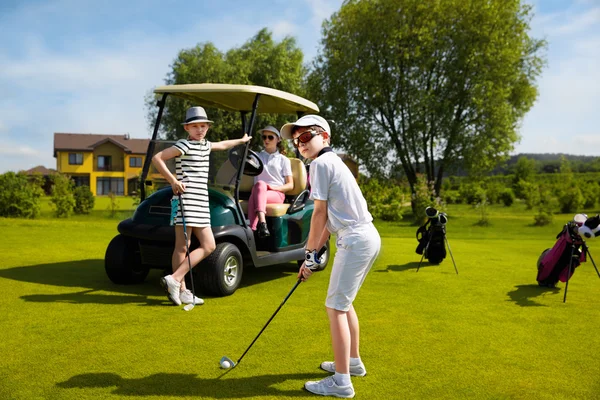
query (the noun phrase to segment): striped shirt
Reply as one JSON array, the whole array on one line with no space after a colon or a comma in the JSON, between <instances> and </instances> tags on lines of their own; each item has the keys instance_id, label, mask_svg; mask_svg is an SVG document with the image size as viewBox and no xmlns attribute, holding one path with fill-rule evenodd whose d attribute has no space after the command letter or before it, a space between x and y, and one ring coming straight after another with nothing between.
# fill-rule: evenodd
<instances>
[{"instance_id":1,"label":"striped shirt","mask_svg":"<svg viewBox=\"0 0 600 400\"><path fill-rule=\"evenodd\" d=\"M211 148L211 143L205 139L200 141L189 141L186 139L181 139L174 144L174 147L182 154L176 158L176 173L177 179L185 185L185 191L182 195L186 226L201 227L211 227L208 190L207 183L208 185L209 164ZM181 212L181 207L175 220L175 224L182 225Z\"/></svg>"}]
</instances>

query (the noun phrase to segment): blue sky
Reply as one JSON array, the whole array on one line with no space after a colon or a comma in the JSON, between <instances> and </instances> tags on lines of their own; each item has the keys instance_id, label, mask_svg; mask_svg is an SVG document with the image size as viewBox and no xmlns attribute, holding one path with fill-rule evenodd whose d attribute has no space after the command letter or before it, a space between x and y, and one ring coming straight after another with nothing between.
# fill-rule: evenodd
<instances>
[{"instance_id":1,"label":"blue sky","mask_svg":"<svg viewBox=\"0 0 600 400\"><path fill-rule=\"evenodd\" d=\"M264 27L270 28L277 40L289 35L295 37L308 62L316 55L319 44L321 22L341 6L343 0L262 0L248 1L120 0L91 1L85 0L2 0L0 4L0 104L0 173L32 168L37 165L55 168L56 162L52 155L54 132L121 134L128 133L133 137L150 137L145 115L144 96L152 87L162 84L172 62L179 50L210 41L223 51L240 46ZM530 0L536 14L532 22L532 36L548 40L548 64L539 80L539 98L519 129L522 139L514 153L565 153L600 156L600 0Z\"/></svg>"}]
</instances>

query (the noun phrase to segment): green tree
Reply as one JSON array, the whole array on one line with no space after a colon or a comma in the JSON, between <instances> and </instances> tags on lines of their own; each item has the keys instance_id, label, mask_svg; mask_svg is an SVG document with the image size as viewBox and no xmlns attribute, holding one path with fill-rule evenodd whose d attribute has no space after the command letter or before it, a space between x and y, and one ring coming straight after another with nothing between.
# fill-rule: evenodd
<instances>
[{"instance_id":1,"label":"green tree","mask_svg":"<svg viewBox=\"0 0 600 400\"><path fill-rule=\"evenodd\" d=\"M55 210L55 215L60 218L61 217L65 218L72 214L76 204L75 198L73 192L74 183L67 175L59 174L54 174L52 177L52 184L51 202Z\"/></svg>"},{"instance_id":2,"label":"green tree","mask_svg":"<svg viewBox=\"0 0 600 400\"><path fill-rule=\"evenodd\" d=\"M365 166L369 171L390 169L393 163L400 162L414 194L418 173L424 173L428 182L435 182L434 190L439 194L443 174L451 168L462 167L471 173L487 171L508 155L518 137L516 128L537 97L535 81L545 63L541 54L546 42L529 37L531 8L517 0L456 0L434 1L408 0L349 0L324 24L321 50L312 67L307 83L310 97L323 107L325 117L335 120L341 126L333 136L333 143L349 150L353 157L364 160L360 152L374 151L379 155ZM371 148L361 148L365 135L372 141ZM387 157L390 149L394 150L394 157Z\"/></svg>"},{"instance_id":3,"label":"green tree","mask_svg":"<svg viewBox=\"0 0 600 400\"><path fill-rule=\"evenodd\" d=\"M225 53L221 52L211 42L200 44L190 49L181 50L174 61L166 78L165 84L216 83L243 84L264 86L301 95L303 82L306 71L303 65L303 54L292 37L287 37L279 42L274 41L271 33L267 29L263 29L241 47L231 49ZM187 100L173 98L168 101L164 111L160 131L162 138L174 140L188 136L181 125L187 108L197 105ZM217 109L207 108L207 114L215 123L209 133L209 140L216 141L241 136L239 114ZM256 119L255 128L271 125L279 127L290 120L289 116L260 114ZM154 124L157 110L155 95L149 94L146 99L149 123ZM250 132L253 137L253 144L261 143L259 136Z\"/></svg>"},{"instance_id":4,"label":"green tree","mask_svg":"<svg viewBox=\"0 0 600 400\"><path fill-rule=\"evenodd\" d=\"M520 156L514 167L514 176L513 183L515 184L521 180L531 182L536 172L536 164L535 160L528 158L524 156Z\"/></svg>"},{"instance_id":5,"label":"green tree","mask_svg":"<svg viewBox=\"0 0 600 400\"><path fill-rule=\"evenodd\" d=\"M8 172L0 175L0 216L5 217L36 218L40 213L40 198L43 194L41 187L41 179L37 178L31 181L26 174L20 173Z\"/></svg>"},{"instance_id":6,"label":"green tree","mask_svg":"<svg viewBox=\"0 0 600 400\"><path fill-rule=\"evenodd\" d=\"M95 202L95 198L89 187L87 185L83 185L75 188L73 191L75 202L74 210L75 214L89 214L93 210Z\"/></svg>"}]
</instances>

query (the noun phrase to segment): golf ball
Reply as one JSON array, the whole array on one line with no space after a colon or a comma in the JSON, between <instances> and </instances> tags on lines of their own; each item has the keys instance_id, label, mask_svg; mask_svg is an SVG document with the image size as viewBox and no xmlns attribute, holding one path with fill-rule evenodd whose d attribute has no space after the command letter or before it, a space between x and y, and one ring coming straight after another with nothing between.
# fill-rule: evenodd
<instances>
[{"instance_id":1,"label":"golf ball","mask_svg":"<svg viewBox=\"0 0 600 400\"><path fill-rule=\"evenodd\" d=\"M220 364L222 369L227 369L231 367L231 365L229 361L223 360Z\"/></svg>"}]
</instances>

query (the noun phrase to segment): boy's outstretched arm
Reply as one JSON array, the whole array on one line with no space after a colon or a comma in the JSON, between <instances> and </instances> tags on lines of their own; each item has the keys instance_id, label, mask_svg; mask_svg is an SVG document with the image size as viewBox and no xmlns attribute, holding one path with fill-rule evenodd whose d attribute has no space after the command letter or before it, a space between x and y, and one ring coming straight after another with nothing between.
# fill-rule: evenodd
<instances>
[{"instance_id":1,"label":"boy's outstretched arm","mask_svg":"<svg viewBox=\"0 0 600 400\"><path fill-rule=\"evenodd\" d=\"M211 149L217 151L222 150L226 150L241 144L248 142L253 137L249 136L248 136L247 132L242 138L238 139L226 140L218 142L213 142L211 145Z\"/></svg>"}]
</instances>

